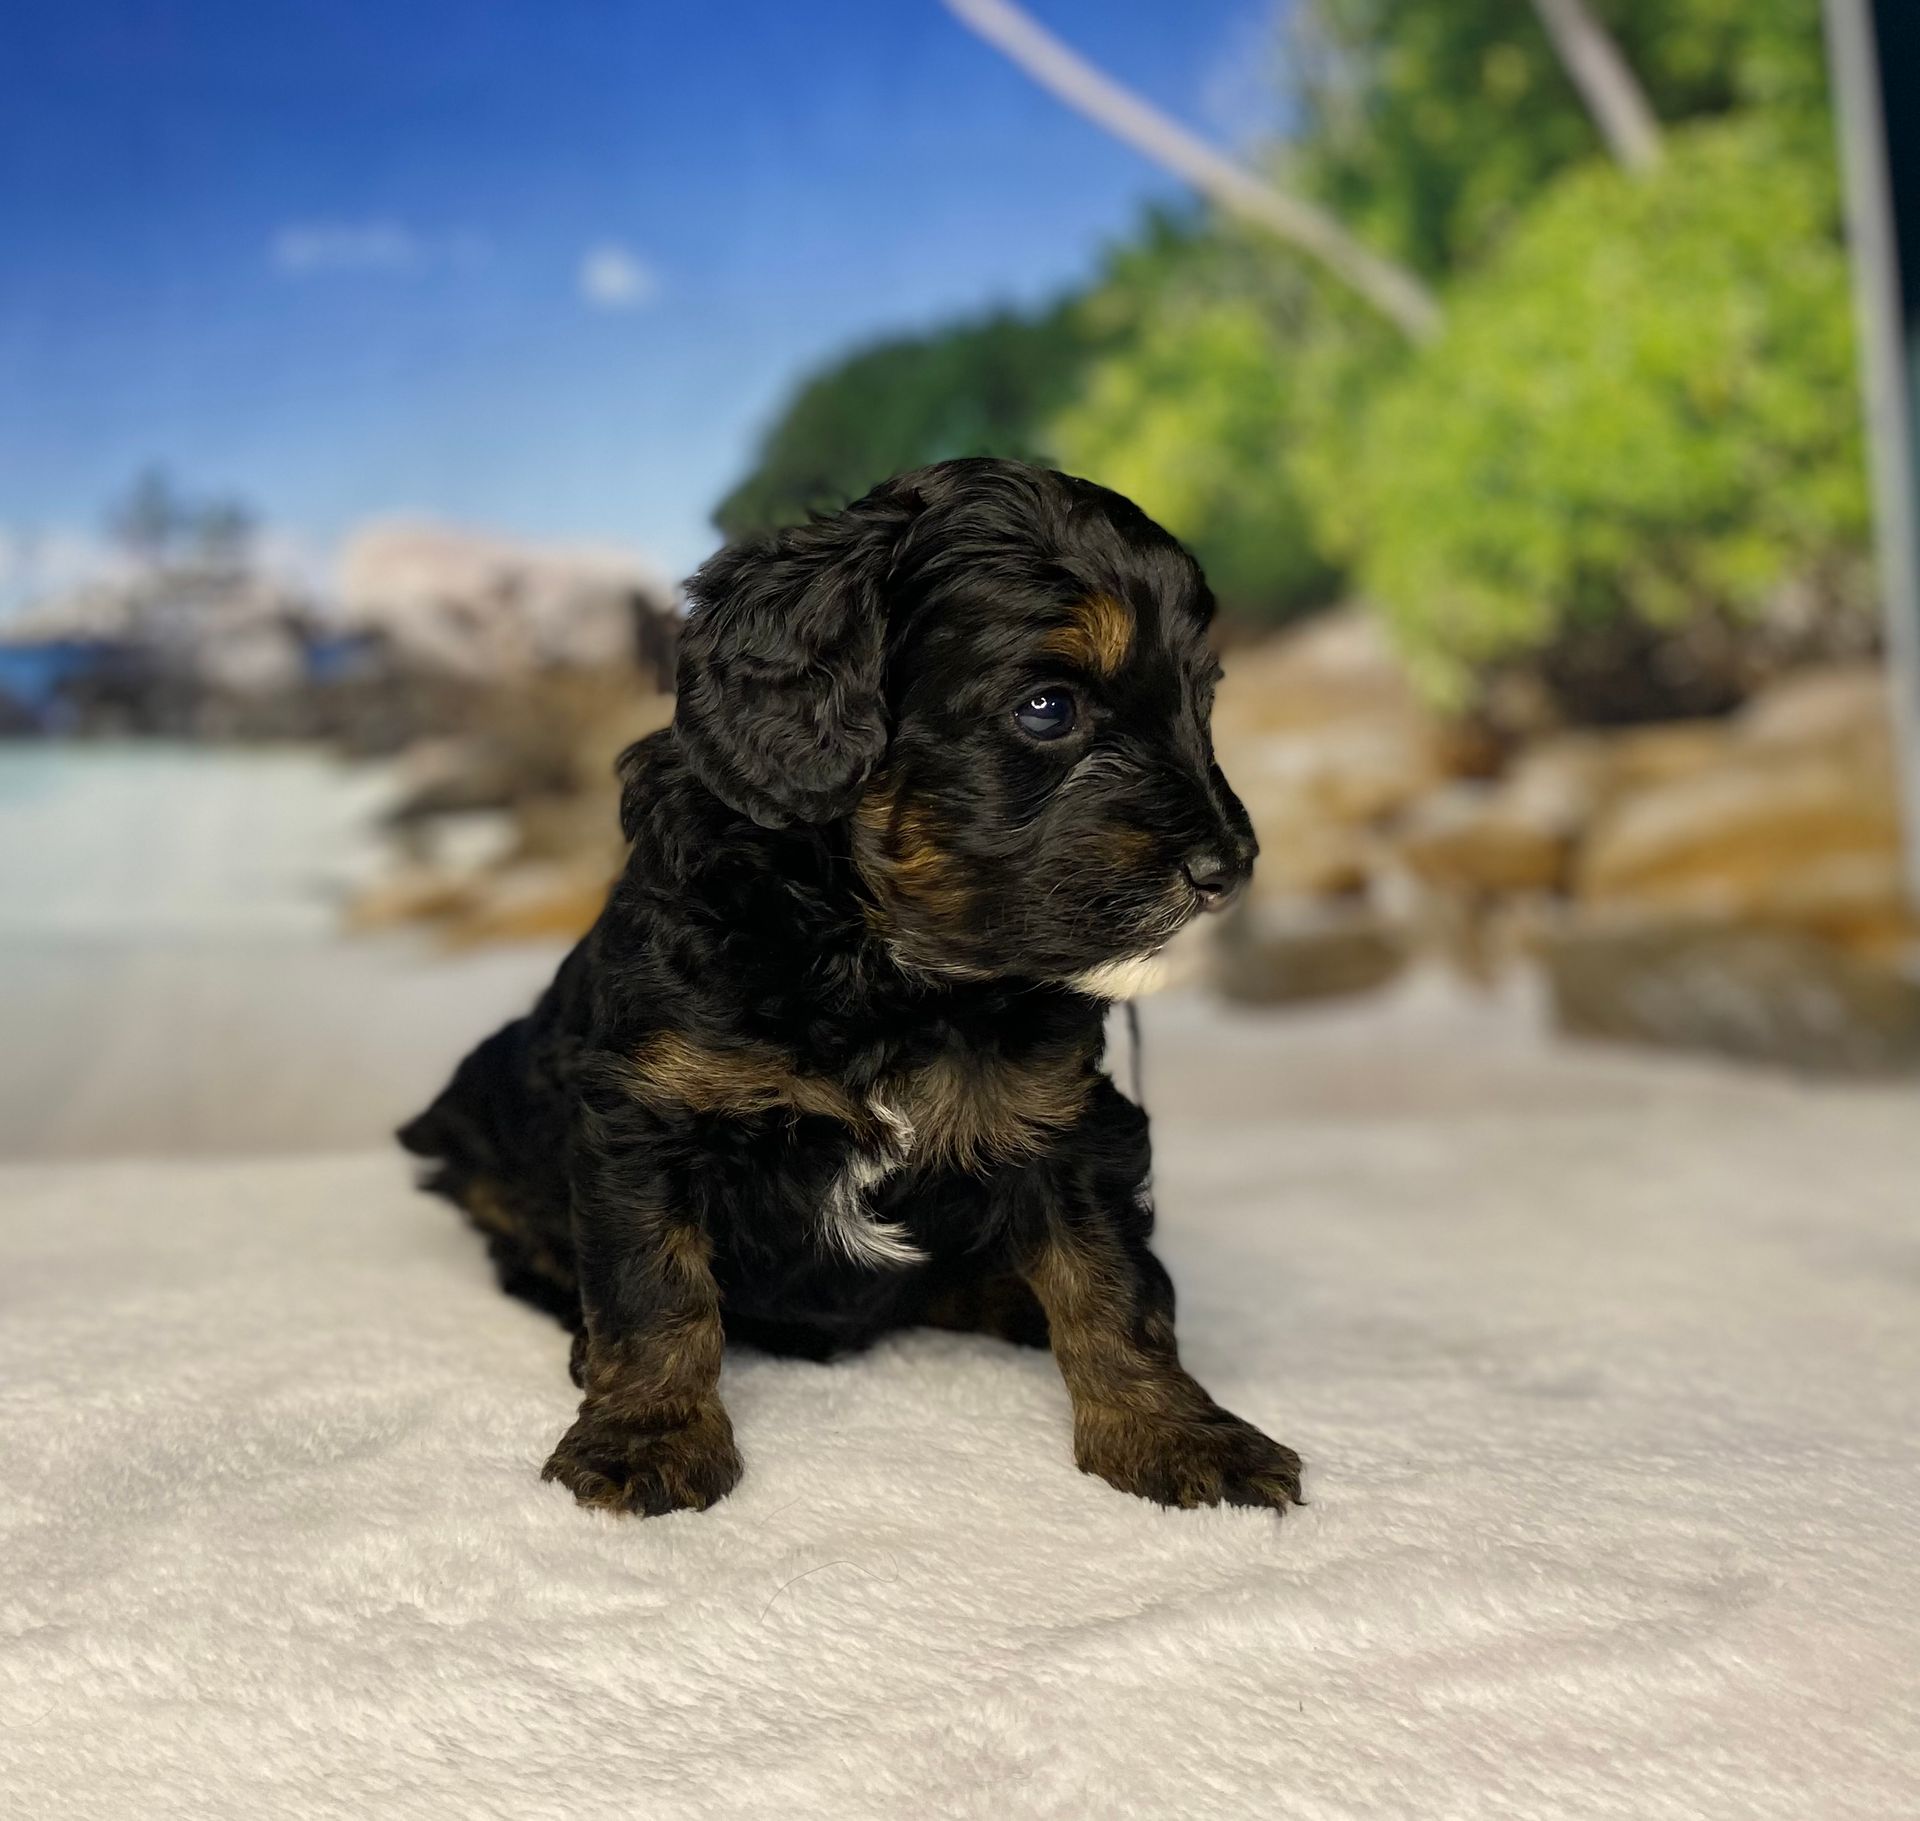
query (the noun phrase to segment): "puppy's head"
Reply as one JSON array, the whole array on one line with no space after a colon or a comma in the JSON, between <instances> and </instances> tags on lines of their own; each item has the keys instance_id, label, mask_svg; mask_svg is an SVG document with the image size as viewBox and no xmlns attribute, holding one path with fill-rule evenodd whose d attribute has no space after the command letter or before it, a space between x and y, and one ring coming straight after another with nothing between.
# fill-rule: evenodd
<instances>
[{"instance_id":1,"label":"puppy's head","mask_svg":"<svg viewBox=\"0 0 1920 1821\"><path fill-rule=\"evenodd\" d=\"M1217 668L1205 635L1213 603L1196 564L1173 539L1117 494L1055 473L997 460L948 461L896 478L836 516L720 552L690 582L694 609L683 636L675 734L698 778L723 800L767 827L844 822L874 920L901 961L935 974L1066 980L1111 992L1198 912L1222 907L1248 878L1256 850L1247 816L1214 761L1208 722Z\"/></svg>"}]
</instances>

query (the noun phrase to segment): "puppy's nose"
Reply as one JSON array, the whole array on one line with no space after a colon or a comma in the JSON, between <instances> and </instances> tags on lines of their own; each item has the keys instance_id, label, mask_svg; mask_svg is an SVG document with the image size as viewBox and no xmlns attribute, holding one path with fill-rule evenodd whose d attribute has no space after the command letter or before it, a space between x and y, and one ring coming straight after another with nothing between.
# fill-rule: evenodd
<instances>
[{"instance_id":1,"label":"puppy's nose","mask_svg":"<svg viewBox=\"0 0 1920 1821\"><path fill-rule=\"evenodd\" d=\"M1237 893L1246 876L1246 869L1232 853L1222 847L1204 847L1189 853L1183 863L1184 875L1202 900L1202 908L1209 912L1224 909Z\"/></svg>"}]
</instances>

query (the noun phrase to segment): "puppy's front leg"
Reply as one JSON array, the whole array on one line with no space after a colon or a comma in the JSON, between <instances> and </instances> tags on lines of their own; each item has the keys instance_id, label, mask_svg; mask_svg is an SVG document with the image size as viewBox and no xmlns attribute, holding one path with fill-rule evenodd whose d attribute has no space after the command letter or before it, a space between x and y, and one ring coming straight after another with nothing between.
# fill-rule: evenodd
<instances>
[{"instance_id":1,"label":"puppy's front leg","mask_svg":"<svg viewBox=\"0 0 1920 1821\"><path fill-rule=\"evenodd\" d=\"M742 1468L718 1386L724 1348L719 1295L709 1265L710 1246L697 1225L674 1218L646 1174L603 1143L574 1172L574 1222L586 1328L575 1354L575 1375L584 1393L577 1418L553 1451L542 1477L564 1483L583 1505L647 1515L711 1506L736 1485Z\"/></svg>"},{"instance_id":2,"label":"puppy's front leg","mask_svg":"<svg viewBox=\"0 0 1920 1821\"><path fill-rule=\"evenodd\" d=\"M1021 1269L1047 1313L1052 1348L1072 1401L1076 1464L1116 1487L1169 1506L1190 1507L1223 1503L1284 1508L1299 1501L1300 1463L1297 1454L1217 1405L1180 1363L1174 1334L1172 1282L1143 1239L1126 1231L1132 1220L1097 1213L1054 1214L1023 1260Z\"/></svg>"}]
</instances>

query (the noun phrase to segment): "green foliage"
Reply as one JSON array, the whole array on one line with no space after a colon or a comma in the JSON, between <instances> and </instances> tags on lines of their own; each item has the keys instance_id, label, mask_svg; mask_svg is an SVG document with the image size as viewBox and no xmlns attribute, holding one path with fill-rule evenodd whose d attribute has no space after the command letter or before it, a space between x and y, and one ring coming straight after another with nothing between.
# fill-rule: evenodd
<instances>
[{"instance_id":1,"label":"green foliage","mask_svg":"<svg viewBox=\"0 0 1920 1821\"><path fill-rule=\"evenodd\" d=\"M1303 9L1291 49L1299 126L1288 174L1319 195L1352 230L1429 274L1442 275L1489 250L1556 172L1605 152L1596 128L1527 0L1313 0ZM1648 93L1656 115L1669 125L1749 107L1816 121L1825 103L1825 73L1819 0L1589 0Z\"/></svg>"},{"instance_id":2,"label":"green foliage","mask_svg":"<svg viewBox=\"0 0 1920 1821\"><path fill-rule=\"evenodd\" d=\"M1008 313L859 349L807 379L764 438L753 469L715 509L715 524L729 538L800 521L812 510L837 508L895 472L957 455L994 454L1032 460L1050 459L1040 429L1073 393L1092 348L1074 307L1064 303L1031 319Z\"/></svg>"},{"instance_id":3,"label":"green foliage","mask_svg":"<svg viewBox=\"0 0 1920 1821\"><path fill-rule=\"evenodd\" d=\"M1247 621L1278 621L1332 598L1340 580L1294 478L1292 454L1343 349L1360 342L1376 353L1395 339L1368 311L1352 311L1298 260L1236 230L1180 231L1164 225L1115 259L1085 305L1085 316L1108 348L1088 366L1080 394L1051 424L1049 439L1065 467L1128 495L1196 550L1226 611Z\"/></svg>"},{"instance_id":4,"label":"green foliage","mask_svg":"<svg viewBox=\"0 0 1920 1821\"><path fill-rule=\"evenodd\" d=\"M1782 582L1818 573L1865 543L1867 511L1848 289L1831 158L1813 155L1804 138L1745 121L1674 134L1663 169L1640 181L1594 163L1556 182L1481 270L1451 292L1447 334L1379 393L1350 471L1322 474L1315 495L1359 555L1362 579L1427 679L1443 693L1462 693L1474 668L1606 624L1680 625L1700 616L1751 618Z\"/></svg>"}]
</instances>

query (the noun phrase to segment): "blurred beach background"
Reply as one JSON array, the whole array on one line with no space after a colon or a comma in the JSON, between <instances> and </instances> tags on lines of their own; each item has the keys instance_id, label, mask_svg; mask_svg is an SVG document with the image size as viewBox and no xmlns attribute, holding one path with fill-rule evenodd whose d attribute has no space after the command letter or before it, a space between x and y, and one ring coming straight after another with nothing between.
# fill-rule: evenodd
<instances>
[{"instance_id":1,"label":"blurred beach background","mask_svg":"<svg viewBox=\"0 0 1920 1821\"><path fill-rule=\"evenodd\" d=\"M405 7L128 0L78 10L21 0L0 28L0 994L0 1154L17 1158L375 1145L472 1039L521 1007L592 915L619 857L611 758L669 715L678 580L720 541L835 507L898 468L970 452L1042 459L1128 492L1199 552L1222 603L1221 755L1262 834L1261 878L1244 912L1190 953L1167 1011L1165 1080L1310 1105L1513 1104L1552 1054L1575 1100L1657 1050L1847 1081L1920 1069L1920 1014L1833 102L1813 0L1197 0L1137 3Z\"/></svg>"},{"instance_id":2,"label":"blurred beach background","mask_svg":"<svg viewBox=\"0 0 1920 1821\"><path fill-rule=\"evenodd\" d=\"M882 1816L1909 1816L1920 1771L1920 1439L1920 935L1894 679L1919 645L1906 484L1891 463L1908 396L1890 316L1856 331L1856 279L1891 274L1856 179L1883 136L1905 161L1907 382L1920 367L1920 97L1920 10L1909 0L1829 0L1834 23L1882 31L1886 134L1845 30L1830 63L1819 0L508 0L11 1L0 12L0 1643L0 1789L20 1817L585 1815ZM1078 1474L1055 1363L978 1335L915 1332L826 1369L732 1350L722 1374L748 1473L719 1509L642 1522L585 1516L539 1470L577 1405L561 1329L513 1299L390 1137L476 1040L528 1006L622 864L613 758L670 716L680 579L722 541L840 505L896 469L977 452L1047 460L1131 494L1199 553L1221 602L1217 747L1264 846L1246 902L1197 931L1113 1067L1154 1114L1155 1247L1179 1287L1182 1362L1308 1463L1303 1509L1165 1512Z\"/></svg>"}]
</instances>

